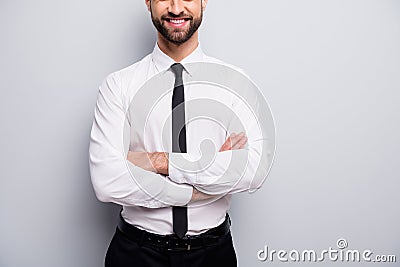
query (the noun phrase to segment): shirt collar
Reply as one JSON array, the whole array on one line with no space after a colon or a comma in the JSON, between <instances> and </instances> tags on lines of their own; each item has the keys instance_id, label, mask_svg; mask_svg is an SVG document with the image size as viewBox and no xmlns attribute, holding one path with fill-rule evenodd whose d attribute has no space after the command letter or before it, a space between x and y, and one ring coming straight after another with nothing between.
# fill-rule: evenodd
<instances>
[{"instance_id":1,"label":"shirt collar","mask_svg":"<svg viewBox=\"0 0 400 267\"><path fill-rule=\"evenodd\" d=\"M156 69L160 72L164 71L169 69L171 65L175 63L175 61L159 49L158 43L156 43L155 47L152 53L152 59L155 65ZM186 71L190 74L190 71L185 66L185 64L204 61L204 54L199 43L197 47L193 52L183 59L180 63L184 66Z\"/></svg>"}]
</instances>

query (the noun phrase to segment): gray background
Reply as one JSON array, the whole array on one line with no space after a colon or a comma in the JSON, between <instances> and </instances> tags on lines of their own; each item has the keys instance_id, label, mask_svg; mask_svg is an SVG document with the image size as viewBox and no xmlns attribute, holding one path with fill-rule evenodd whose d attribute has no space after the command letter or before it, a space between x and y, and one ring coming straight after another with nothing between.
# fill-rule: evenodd
<instances>
[{"instance_id":1,"label":"gray background","mask_svg":"<svg viewBox=\"0 0 400 267\"><path fill-rule=\"evenodd\" d=\"M201 34L202 46L206 53L245 69L267 96L276 121L277 135L277 152L273 168L263 188L255 194L236 195L232 205L233 230L240 266L319 266L329 264L259 262L255 254L266 245L273 249L314 249L318 251L336 246L336 240L341 237L346 238L351 249L369 249L378 254L396 254L399 262L400 253L399 164L400 108L398 102L400 95L400 0L268 1L210 0ZM88 169L88 140L99 83L108 73L134 63L153 49L155 35L143 1L136 0L56 1L0 0L0 83L1 89L0 176L0 267L36 266L45 267L102 267L104 254L114 230L118 211L118 206L98 202L91 187ZM335 263L342 266L360 266L353 263ZM380 266L399 266L387 263Z\"/></svg>"}]
</instances>

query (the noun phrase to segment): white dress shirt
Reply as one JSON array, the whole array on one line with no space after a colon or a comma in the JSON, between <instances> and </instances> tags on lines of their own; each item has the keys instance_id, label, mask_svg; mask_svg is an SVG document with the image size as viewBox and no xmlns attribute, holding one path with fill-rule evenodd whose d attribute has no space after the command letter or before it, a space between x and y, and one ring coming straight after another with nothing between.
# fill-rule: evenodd
<instances>
[{"instance_id":1,"label":"white dress shirt","mask_svg":"<svg viewBox=\"0 0 400 267\"><path fill-rule=\"evenodd\" d=\"M162 52L156 43L153 52L135 64L107 76L100 87L90 139L90 167L91 179L98 199L105 202L113 202L123 206L122 216L129 223L147 231L159 234L172 234L172 206L188 206L188 235L195 235L206 231L222 223L229 208L232 194L259 188L264 179L254 179L256 171L261 170L260 178L267 175L272 159L272 148L267 145L257 121L253 116L254 112L241 102L242 98L215 86L202 84L190 83L191 72L190 63L205 62L227 65L217 59L206 56L199 45L192 53L180 62L185 68L183 79L185 83L185 99L187 143L187 153L171 153L170 128L171 104L174 76L169 68L175 61ZM205 166L202 161L197 161L201 156L200 145L203 140L210 140L218 150L231 132L241 128L233 126L228 129L209 119L190 119L196 117L196 110L191 108L191 101L206 98L211 99L230 107L240 119L248 138L246 149L214 153L213 163ZM133 99L139 95L138 91L151 78L158 74L163 75L170 81L170 89L160 96L150 114L142 114L139 105L132 105ZM165 176L141 169L126 160L127 148L132 151L169 152L169 175ZM193 187L205 193L216 196L212 199L190 203ZM180 167L187 160L194 162L189 172ZM143 129L139 121L141 116L147 118ZM264 151L267 156L265 160L260 156ZM236 158L238 164L232 164L232 158ZM246 166L246 170L240 167L242 161ZM128 146L123 140L128 135ZM125 133L129 123L129 134ZM265 166L259 169L260 164Z\"/></svg>"}]
</instances>

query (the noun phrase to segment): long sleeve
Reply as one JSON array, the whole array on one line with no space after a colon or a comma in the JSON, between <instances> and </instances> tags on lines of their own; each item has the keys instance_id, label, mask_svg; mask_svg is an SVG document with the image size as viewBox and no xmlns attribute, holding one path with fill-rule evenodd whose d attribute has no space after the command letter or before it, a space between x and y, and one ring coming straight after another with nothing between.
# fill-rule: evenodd
<instances>
[{"instance_id":1,"label":"long sleeve","mask_svg":"<svg viewBox=\"0 0 400 267\"><path fill-rule=\"evenodd\" d=\"M126 206L140 206L150 208L158 208L176 205L178 206L187 204L191 198L193 189L192 186L174 183L169 178L134 166L126 160L126 152L124 152L124 130L126 130L126 125L124 105L121 81L118 72L109 75L100 86L90 138L89 160L91 180L97 197L100 201L107 202L112 202Z\"/></svg>"},{"instance_id":2,"label":"long sleeve","mask_svg":"<svg viewBox=\"0 0 400 267\"><path fill-rule=\"evenodd\" d=\"M169 157L169 175L172 180L179 183L185 183L190 184L200 191L211 195L222 194L229 194L247 191L254 191L260 188L268 173L272 163L274 136L268 128L273 128L272 116L267 116L270 114L268 105L263 101L259 100L263 95L251 89L244 93L247 94L245 98L236 97L232 107L232 111L230 122L227 128L228 133L245 131L248 138L247 146L243 149L218 152L214 145L201 147L201 156L192 154L172 153Z\"/></svg>"}]
</instances>

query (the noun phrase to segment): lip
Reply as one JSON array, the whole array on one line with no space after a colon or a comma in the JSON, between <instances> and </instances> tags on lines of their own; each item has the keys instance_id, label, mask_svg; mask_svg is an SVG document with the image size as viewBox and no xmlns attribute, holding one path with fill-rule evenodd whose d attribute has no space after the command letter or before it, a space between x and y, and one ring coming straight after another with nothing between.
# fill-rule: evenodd
<instances>
[{"instance_id":1,"label":"lip","mask_svg":"<svg viewBox=\"0 0 400 267\"><path fill-rule=\"evenodd\" d=\"M166 23L172 27L176 28L180 28L185 26L189 23L190 19L191 18L165 18Z\"/></svg>"}]
</instances>

